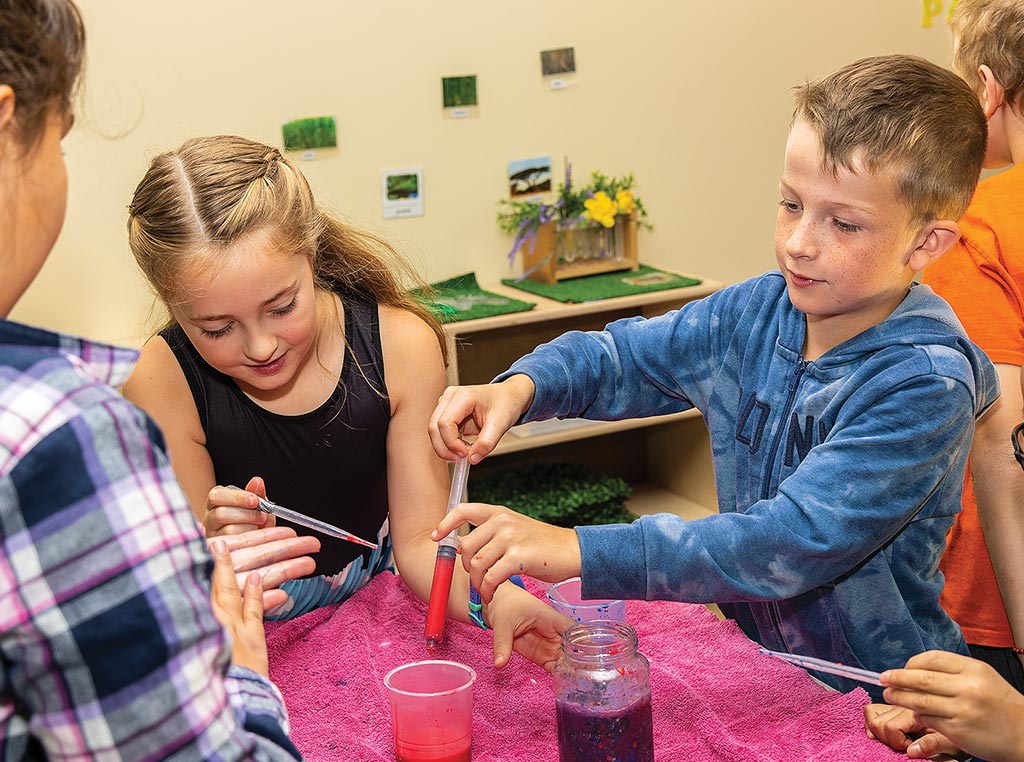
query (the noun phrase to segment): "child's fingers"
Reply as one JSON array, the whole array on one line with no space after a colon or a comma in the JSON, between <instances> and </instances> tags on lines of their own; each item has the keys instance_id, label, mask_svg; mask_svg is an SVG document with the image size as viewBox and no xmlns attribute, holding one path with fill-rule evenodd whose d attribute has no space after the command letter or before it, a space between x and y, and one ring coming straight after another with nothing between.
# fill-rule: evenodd
<instances>
[{"instance_id":1,"label":"child's fingers","mask_svg":"<svg viewBox=\"0 0 1024 762\"><path fill-rule=\"evenodd\" d=\"M493 643L492 645L495 668L499 669L505 666L510 659L513 647L515 634L511 622L502 621L496 622L492 622L493 626Z\"/></svg>"},{"instance_id":2,"label":"child's fingers","mask_svg":"<svg viewBox=\"0 0 1024 762\"><path fill-rule=\"evenodd\" d=\"M890 703L911 710L919 718L926 716L946 718L952 717L957 709L957 700L948 697L914 690L889 687L884 690L883 697Z\"/></svg>"},{"instance_id":3,"label":"child's fingers","mask_svg":"<svg viewBox=\"0 0 1024 762\"><path fill-rule=\"evenodd\" d=\"M865 728L869 737L875 738L890 747L901 751L905 750L912 740L908 734L921 729L913 713L901 707L886 705L867 705L865 709Z\"/></svg>"},{"instance_id":4,"label":"child's fingers","mask_svg":"<svg viewBox=\"0 0 1024 762\"><path fill-rule=\"evenodd\" d=\"M230 556L225 543L221 540L215 540L210 543L210 548L214 561L214 569L212 577L212 581L219 595L237 593L237 582L235 578Z\"/></svg>"},{"instance_id":5,"label":"child's fingers","mask_svg":"<svg viewBox=\"0 0 1024 762\"><path fill-rule=\"evenodd\" d=\"M467 522L468 518L466 508L466 504L459 504L446 514L438 524L430 536L433 540L438 541L444 538L453 531L457 529ZM473 521L472 524L477 525L484 522ZM461 539L465 540L465 536Z\"/></svg>"},{"instance_id":6,"label":"child's fingers","mask_svg":"<svg viewBox=\"0 0 1024 762\"><path fill-rule=\"evenodd\" d=\"M224 542L220 540L213 540L210 544L210 548L214 561L214 568L211 580L211 602L218 619L224 626L229 626L228 620L239 615L241 609L239 588L231 562L230 555Z\"/></svg>"},{"instance_id":7,"label":"child's fingers","mask_svg":"<svg viewBox=\"0 0 1024 762\"><path fill-rule=\"evenodd\" d=\"M297 532L289 527L276 526L264 528L238 535L223 536L222 538L231 552L241 549L254 547L282 540L286 540L297 536Z\"/></svg>"},{"instance_id":8,"label":"child's fingers","mask_svg":"<svg viewBox=\"0 0 1024 762\"><path fill-rule=\"evenodd\" d=\"M466 522L477 528L461 539L465 545L467 538L475 535L481 538L490 536L490 531L476 535L485 526L490 519L502 513L509 512L506 507L482 503L461 503L445 516L431 535L431 539L439 540ZM480 539L478 544L483 544L484 540Z\"/></svg>"},{"instance_id":9,"label":"child's fingers","mask_svg":"<svg viewBox=\"0 0 1024 762\"><path fill-rule=\"evenodd\" d=\"M245 491L250 492L260 497L267 498L266 488L263 479L258 476L254 476L246 483Z\"/></svg>"},{"instance_id":10,"label":"child's fingers","mask_svg":"<svg viewBox=\"0 0 1024 762\"><path fill-rule=\"evenodd\" d=\"M522 565L516 560L505 554L495 560L489 560L489 556L483 556L482 562L477 559L482 557L478 554L472 560L470 575L480 594L482 600L486 603L490 603L497 588L514 574L519 573Z\"/></svg>"},{"instance_id":11,"label":"child's fingers","mask_svg":"<svg viewBox=\"0 0 1024 762\"><path fill-rule=\"evenodd\" d=\"M905 665L905 669L920 670L926 670L943 673L955 674L969 668L975 662L969 657L947 651L933 650L920 653L911 657Z\"/></svg>"},{"instance_id":12,"label":"child's fingers","mask_svg":"<svg viewBox=\"0 0 1024 762\"><path fill-rule=\"evenodd\" d=\"M881 683L890 687L947 697L955 695L960 692L959 679L957 675L943 672L937 672L925 669L894 669L885 671L881 677Z\"/></svg>"},{"instance_id":13,"label":"child's fingers","mask_svg":"<svg viewBox=\"0 0 1024 762\"><path fill-rule=\"evenodd\" d=\"M264 612L269 611L283 604L288 600L288 596L285 591L278 589L264 590L262 595L263 607Z\"/></svg>"},{"instance_id":14,"label":"child's fingers","mask_svg":"<svg viewBox=\"0 0 1024 762\"><path fill-rule=\"evenodd\" d=\"M255 623L262 629L263 609L263 587L261 575L253 570L247 577L243 599L243 619L249 624Z\"/></svg>"},{"instance_id":15,"label":"child's fingers","mask_svg":"<svg viewBox=\"0 0 1024 762\"><path fill-rule=\"evenodd\" d=\"M910 743L906 750L907 756L912 759L926 759L941 754L947 755L951 759L959 756L961 750L940 732L929 732Z\"/></svg>"},{"instance_id":16,"label":"child's fingers","mask_svg":"<svg viewBox=\"0 0 1024 762\"><path fill-rule=\"evenodd\" d=\"M320 542L316 537L310 536L288 537L281 540L276 540L252 546L237 549L232 552L232 557L235 569L238 572L270 567L290 560L306 558L309 562L314 563L307 557L320 550ZM265 582L267 587L273 586Z\"/></svg>"},{"instance_id":17,"label":"child's fingers","mask_svg":"<svg viewBox=\"0 0 1024 762\"><path fill-rule=\"evenodd\" d=\"M246 527L245 531L266 526L271 516L259 510L237 507L220 506L207 511L203 521L208 533L212 535L222 532L229 533L235 533L241 527Z\"/></svg>"},{"instance_id":18,"label":"child's fingers","mask_svg":"<svg viewBox=\"0 0 1024 762\"><path fill-rule=\"evenodd\" d=\"M261 568L260 573L264 590L275 589L287 581L312 575L315 571L316 565L314 559L307 557L289 559Z\"/></svg>"},{"instance_id":19,"label":"child's fingers","mask_svg":"<svg viewBox=\"0 0 1024 762\"><path fill-rule=\"evenodd\" d=\"M905 711L900 708L885 704L869 704L864 707L865 729L868 738L875 739L877 738L875 730L883 728L887 720L894 711Z\"/></svg>"},{"instance_id":20,"label":"child's fingers","mask_svg":"<svg viewBox=\"0 0 1024 762\"><path fill-rule=\"evenodd\" d=\"M208 494L208 510L220 506L231 506L243 508L257 509L259 504L256 495L246 490L242 490L235 487L218 486L212 488Z\"/></svg>"},{"instance_id":21,"label":"child's fingers","mask_svg":"<svg viewBox=\"0 0 1024 762\"><path fill-rule=\"evenodd\" d=\"M428 433L435 452L441 457L452 461L457 457L465 455L467 448L460 431L460 427L467 418L471 418L472 404L468 410L453 401L460 387L448 387L442 394L429 420Z\"/></svg>"}]
</instances>

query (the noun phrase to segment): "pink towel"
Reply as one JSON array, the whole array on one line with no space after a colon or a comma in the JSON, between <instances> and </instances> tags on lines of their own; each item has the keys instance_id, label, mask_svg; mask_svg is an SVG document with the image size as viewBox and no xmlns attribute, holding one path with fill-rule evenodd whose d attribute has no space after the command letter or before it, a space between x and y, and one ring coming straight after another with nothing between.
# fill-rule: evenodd
<instances>
[{"instance_id":1,"label":"pink towel","mask_svg":"<svg viewBox=\"0 0 1024 762\"><path fill-rule=\"evenodd\" d=\"M824 690L802 669L760 654L734 623L720 621L703 606L665 602L628 602L626 619L637 628L640 647L651 663L655 750L657 760L756 760L760 761L833 760L876 762L907 759L864 735L862 710L869 698L861 689L845 694ZM384 674L402 664L428 658L422 637L427 607L390 573L382 573L345 603L317 610L290 621L266 623L271 675L286 699L293 741L310 762L393 762L394 754ZM494 670L490 635L471 625L448 621L445 642L437 657L461 662L475 669L473 759L477 762L549 762L558 758L553 691L549 674L516 654L505 670ZM528 580L530 591L539 596L539 586Z\"/></svg>"}]
</instances>

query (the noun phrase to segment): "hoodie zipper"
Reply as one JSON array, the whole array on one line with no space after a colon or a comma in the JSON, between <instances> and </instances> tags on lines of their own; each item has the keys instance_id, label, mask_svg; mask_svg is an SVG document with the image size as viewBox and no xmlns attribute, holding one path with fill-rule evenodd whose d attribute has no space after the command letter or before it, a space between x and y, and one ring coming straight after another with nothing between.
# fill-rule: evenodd
<instances>
[{"instance_id":1,"label":"hoodie zipper","mask_svg":"<svg viewBox=\"0 0 1024 762\"><path fill-rule=\"evenodd\" d=\"M791 376L787 387L788 395L773 444L769 452L765 470L762 481L761 500L768 499L771 478L778 449L789 424L791 413L795 403L797 387L808 364L801 358L798 362Z\"/></svg>"},{"instance_id":2,"label":"hoodie zipper","mask_svg":"<svg viewBox=\"0 0 1024 762\"><path fill-rule=\"evenodd\" d=\"M796 390L808 364L801 357L790 377L787 388L788 395L773 446L770 450L762 482L762 488L761 499L767 499L768 495L770 482L778 449L788 426L792 410L795 405ZM781 628L781 616L778 609L778 604L774 601L767 601L765 607L776 635L784 650L790 650Z\"/></svg>"}]
</instances>

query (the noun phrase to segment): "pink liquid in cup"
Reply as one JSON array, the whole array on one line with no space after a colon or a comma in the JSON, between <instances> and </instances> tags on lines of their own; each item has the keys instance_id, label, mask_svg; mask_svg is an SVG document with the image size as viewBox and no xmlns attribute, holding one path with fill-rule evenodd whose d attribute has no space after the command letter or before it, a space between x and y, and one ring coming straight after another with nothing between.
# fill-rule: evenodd
<instances>
[{"instance_id":1,"label":"pink liquid in cup","mask_svg":"<svg viewBox=\"0 0 1024 762\"><path fill-rule=\"evenodd\" d=\"M402 665L385 675L384 681L389 693L397 762L469 762L472 738L472 685L476 678L476 671L465 665L448 661L429 660Z\"/></svg>"}]
</instances>

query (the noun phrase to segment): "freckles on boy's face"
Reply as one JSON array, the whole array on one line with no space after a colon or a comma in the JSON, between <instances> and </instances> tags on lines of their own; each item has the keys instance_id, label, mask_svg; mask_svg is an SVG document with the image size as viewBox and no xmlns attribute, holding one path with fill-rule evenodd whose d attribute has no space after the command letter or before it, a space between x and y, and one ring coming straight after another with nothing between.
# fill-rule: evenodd
<instances>
[{"instance_id":1,"label":"freckles on boy's face","mask_svg":"<svg viewBox=\"0 0 1024 762\"><path fill-rule=\"evenodd\" d=\"M913 275L908 263L918 233L905 204L898 195L896 180L890 173L871 173L858 161L852 162L854 170L840 166L834 175L823 166L823 152L817 132L804 122L795 123L787 142L783 176L780 182L781 199L776 224L775 244L778 266L786 278L790 298L795 307L811 317L841 317L855 333L883 320L900 301Z\"/></svg>"}]
</instances>

